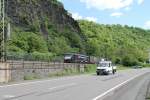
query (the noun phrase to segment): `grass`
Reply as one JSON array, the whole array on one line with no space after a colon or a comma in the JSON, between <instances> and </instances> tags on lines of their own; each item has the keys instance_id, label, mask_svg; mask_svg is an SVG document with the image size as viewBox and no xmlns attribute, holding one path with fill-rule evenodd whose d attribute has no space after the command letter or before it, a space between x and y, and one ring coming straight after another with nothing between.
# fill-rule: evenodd
<instances>
[{"instance_id":1,"label":"grass","mask_svg":"<svg viewBox=\"0 0 150 100\"><path fill-rule=\"evenodd\" d=\"M64 70L54 73L49 73L48 77L55 77L66 76L73 75L80 74L80 71L77 69L69 68L65 68Z\"/></svg>"},{"instance_id":2,"label":"grass","mask_svg":"<svg viewBox=\"0 0 150 100\"><path fill-rule=\"evenodd\" d=\"M117 65L117 70L128 70L133 68L121 65Z\"/></svg>"},{"instance_id":3,"label":"grass","mask_svg":"<svg viewBox=\"0 0 150 100\"><path fill-rule=\"evenodd\" d=\"M76 68L77 69L71 68L65 68L64 70L57 72L53 73L49 73L48 77L52 78L50 77L56 77L69 76L74 75L87 74L91 74L96 72L96 66L97 68L96 64L87 64L85 67L84 72L80 72L80 70ZM29 80L40 79L39 75L35 74L32 74L24 76L24 80ZM123 65L118 65L117 68L117 70L126 70L133 69L131 67L121 66Z\"/></svg>"},{"instance_id":4,"label":"grass","mask_svg":"<svg viewBox=\"0 0 150 100\"><path fill-rule=\"evenodd\" d=\"M84 74L85 73L86 74L95 73L96 71L96 66L97 68L96 64L89 64L87 65L86 65Z\"/></svg>"},{"instance_id":5,"label":"grass","mask_svg":"<svg viewBox=\"0 0 150 100\"><path fill-rule=\"evenodd\" d=\"M24 76L24 80L31 80L40 79L39 75L35 74L29 74L31 75L26 75Z\"/></svg>"},{"instance_id":6,"label":"grass","mask_svg":"<svg viewBox=\"0 0 150 100\"><path fill-rule=\"evenodd\" d=\"M150 64L144 64L143 67L148 68L150 68Z\"/></svg>"},{"instance_id":7,"label":"grass","mask_svg":"<svg viewBox=\"0 0 150 100\"><path fill-rule=\"evenodd\" d=\"M76 75L85 74L89 74L97 72L96 71L96 65L94 64L87 64L85 67L84 72L80 72L80 69L68 68L66 68L62 71L55 73L49 73L48 77L54 77L67 76Z\"/></svg>"},{"instance_id":8,"label":"grass","mask_svg":"<svg viewBox=\"0 0 150 100\"><path fill-rule=\"evenodd\" d=\"M146 97L145 100L150 100L150 97Z\"/></svg>"}]
</instances>

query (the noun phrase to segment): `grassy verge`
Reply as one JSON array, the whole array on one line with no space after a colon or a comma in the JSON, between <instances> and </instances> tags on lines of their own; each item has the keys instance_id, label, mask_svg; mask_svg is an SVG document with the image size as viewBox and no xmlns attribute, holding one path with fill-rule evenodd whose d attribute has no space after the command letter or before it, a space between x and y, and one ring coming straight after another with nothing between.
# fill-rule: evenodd
<instances>
[{"instance_id":1,"label":"grassy verge","mask_svg":"<svg viewBox=\"0 0 150 100\"><path fill-rule=\"evenodd\" d=\"M121 65L117 65L117 70L128 70L133 68Z\"/></svg>"},{"instance_id":2,"label":"grassy verge","mask_svg":"<svg viewBox=\"0 0 150 100\"><path fill-rule=\"evenodd\" d=\"M29 74L31 75L26 75L24 76L24 80L31 80L40 79L40 76L36 74Z\"/></svg>"},{"instance_id":3,"label":"grassy verge","mask_svg":"<svg viewBox=\"0 0 150 100\"><path fill-rule=\"evenodd\" d=\"M96 64L89 64L87 65L86 65L84 74L85 73L86 74L95 73L96 71L96 66L97 68Z\"/></svg>"},{"instance_id":4,"label":"grassy verge","mask_svg":"<svg viewBox=\"0 0 150 100\"><path fill-rule=\"evenodd\" d=\"M146 68L150 68L150 64L144 64L143 67Z\"/></svg>"},{"instance_id":5,"label":"grassy verge","mask_svg":"<svg viewBox=\"0 0 150 100\"><path fill-rule=\"evenodd\" d=\"M51 73L47 76L50 77L54 77L67 76L75 75L86 74L95 73L96 69L96 65L94 64L87 64L85 67L84 72L80 71L80 69L76 68L77 69L71 68L66 68L62 71L60 71L56 73Z\"/></svg>"},{"instance_id":6,"label":"grassy verge","mask_svg":"<svg viewBox=\"0 0 150 100\"><path fill-rule=\"evenodd\" d=\"M95 73L96 69L96 65L94 64L87 64L84 69L84 72L79 69L78 67L76 68L66 68L63 70L58 72L50 73L48 75L49 78L54 77L70 76L74 75L87 74ZM26 75L24 76L24 80L31 80L40 79L40 76L34 73L32 74Z\"/></svg>"},{"instance_id":7,"label":"grassy verge","mask_svg":"<svg viewBox=\"0 0 150 100\"><path fill-rule=\"evenodd\" d=\"M84 69L84 72L81 72L80 69L76 68L77 69L73 68L65 68L64 70L57 72L53 73L49 73L48 77L52 78L50 77L55 77L70 76L74 75L87 74L91 74L96 72L96 66L97 68L96 64L87 64ZM36 74L30 74L32 75L28 75L24 76L24 80L29 80L40 79L40 76ZM128 70L133 68L130 67L123 66L121 65L117 65L117 70L120 70L118 71L123 70Z\"/></svg>"},{"instance_id":8,"label":"grassy verge","mask_svg":"<svg viewBox=\"0 0 150 100\"><path fill-rule=\"evenodd\" d=\"M48 77L54 77L67 76L79 74L81 74L79 70L77 69L69 68L65 68L64 70L54 73L49 73Z\"/></svg>"}]
</instances>

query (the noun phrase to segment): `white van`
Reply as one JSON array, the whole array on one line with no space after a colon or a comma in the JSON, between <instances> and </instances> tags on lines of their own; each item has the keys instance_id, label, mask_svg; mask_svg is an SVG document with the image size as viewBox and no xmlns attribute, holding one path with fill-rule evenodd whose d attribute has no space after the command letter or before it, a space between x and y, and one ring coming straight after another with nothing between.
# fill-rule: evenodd
<instances>
[{"instance_id":1,"label":"white van","mask_svg":"<svg viewBox=\"0 0 150 100\"><path fill-rule=\"evenodd\" d=\"M112 73L113 74L117 73L116 72L116 66L112 66L112 62L110 61L100 60L102 61L98 62L97 67L97 72L96 70L97 75L108 75Z\"/></svg>"}]
</instances>

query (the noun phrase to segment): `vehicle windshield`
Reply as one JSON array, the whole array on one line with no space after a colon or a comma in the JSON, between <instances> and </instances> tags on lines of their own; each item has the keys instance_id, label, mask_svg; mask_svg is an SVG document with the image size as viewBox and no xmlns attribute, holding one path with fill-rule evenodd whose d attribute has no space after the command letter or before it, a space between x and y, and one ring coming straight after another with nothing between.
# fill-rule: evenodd
<instances>
[{"instance_id":1,"label":"vehicle windshield","mask_svg":"<svg viewBox=\"0 0 150 100\"><path fill-rule=\"evenodd\" d=\"M109 63L99 63L99 66L102 67L108 67L109 65Z\"/></svg>"}]
</instances>

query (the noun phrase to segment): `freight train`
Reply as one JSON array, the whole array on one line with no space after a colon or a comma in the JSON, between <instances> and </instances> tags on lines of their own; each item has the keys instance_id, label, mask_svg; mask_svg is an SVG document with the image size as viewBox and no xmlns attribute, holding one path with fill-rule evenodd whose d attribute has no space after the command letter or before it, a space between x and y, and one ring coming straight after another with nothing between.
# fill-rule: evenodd
<instances>
[{"instance_id":1,"label":"freight train","mask_svg":"<svg viewBox=\"0 0 150 100\"><path fill-rule=\"evenodd\" d=\"M97 61L96 57L84 55L84 54L68 53L67 53L65 54L64 55L64 63L80 63L93 64L97 62Z\"/></svg>"}]
</instances>

